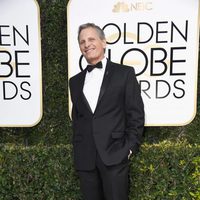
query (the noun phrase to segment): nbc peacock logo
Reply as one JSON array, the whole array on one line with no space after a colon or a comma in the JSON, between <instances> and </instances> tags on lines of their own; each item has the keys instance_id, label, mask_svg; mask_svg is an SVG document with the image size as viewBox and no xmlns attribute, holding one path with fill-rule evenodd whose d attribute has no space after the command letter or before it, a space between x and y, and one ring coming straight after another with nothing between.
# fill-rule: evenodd
<instances>
[{"instance_id":1,"label":"nbc peacock logo","mask_svg":"<svg viewBox=\"0 0 200 200\"><path fill-rule=\"evenodd\" d=\"M123 13L139 11L151 11L153 8L153 3L149 1L148 2L144 1L137 1L139 2L128 3L124 2L120 2L116 3L113 7L112 12L117 13Z\"/></svg>"},{"instance_id":2,"label":"nbc peacock logo","mask_svg":"<svg viewBox=\"0 0 200 200\"><path fill-rule=\"evenodd\" d=\"M117 13L118 12L129 12L129 5L123 2L119 2L115 5L114 6L114 7L112 11Z\"/></svg>"}]
</instances>

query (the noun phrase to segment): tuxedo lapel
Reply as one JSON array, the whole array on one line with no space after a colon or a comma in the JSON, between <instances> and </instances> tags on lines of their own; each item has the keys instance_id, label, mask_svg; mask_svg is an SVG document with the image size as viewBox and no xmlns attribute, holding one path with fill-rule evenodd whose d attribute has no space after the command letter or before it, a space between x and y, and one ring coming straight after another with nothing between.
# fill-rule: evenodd
<instances>
[{"instance_id":1,"label":"tuxedo lapel","mask_svg":"<svg viewBox=\"0 0 200 200\"><path fill-rule=\"evenodd\" d=\"M101 87L97 103L96 110L102 98L106 91L106 90L108 87L112 74L113 70L113 66L110 62L108 59L105 71L104 76Z\"/></svg>"},{"instance_id":2,"label":"tuxedo lapel","mask_svg":"<svg viewBox=\"0 0 200 200\"><path fill-rule=\"evenodd\" d=\"M77 82L77 87L79 90L79 95L81 98L83 102L91 113L92 113L91 107L90 106L88 102L86 97L85 96L83 92L83 88L86 74L87 71L85 69L80 75L79 80L78 78L79 82Z\"/></svg>"}]
</instances>

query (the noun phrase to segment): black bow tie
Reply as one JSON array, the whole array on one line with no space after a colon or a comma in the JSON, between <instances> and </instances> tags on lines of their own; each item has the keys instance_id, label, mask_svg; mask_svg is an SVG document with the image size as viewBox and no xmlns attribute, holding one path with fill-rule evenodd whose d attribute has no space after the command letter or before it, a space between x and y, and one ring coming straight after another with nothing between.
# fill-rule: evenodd
<instances>
[{"instance_id":1,"label":"black bow tie","mask_svg":"<svg viewBox=\"0 0 200 200\"><path fill-rule=\"evenodd\" d=\"M90 72L95 68L100 68L98 69L102 68L102 62L101 61L96 64L94 65L87 65L87 71Z\"/></svg>"}]
</instances>

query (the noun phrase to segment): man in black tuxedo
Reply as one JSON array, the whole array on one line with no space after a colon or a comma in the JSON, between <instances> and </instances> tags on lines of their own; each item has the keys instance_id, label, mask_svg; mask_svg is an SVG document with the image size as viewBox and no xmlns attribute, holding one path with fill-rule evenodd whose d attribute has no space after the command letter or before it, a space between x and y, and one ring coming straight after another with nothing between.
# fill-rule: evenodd
<instances>
[{"instance_id":1,"label":"man in black tuxedo","mask_svg":"<svg viewBox=\"0 0 200 200\"><path fill-rule=\"evenodd\" d=\"M91 23L80 25L78 33L78 40L80 49L88 64L87 68L73 77L69 80L71 97L73 105L72 110L73 136L74 164L80 178L80 187L85 200L128 200L128 159L131 154L135 154L138 150L142 140L144 124L144 108L142 99L140 93L140 89L133 68L114 63L106 59L104 55L106 46L106 41L104 33L99 27Z\"/></svg>"}]
</instances>

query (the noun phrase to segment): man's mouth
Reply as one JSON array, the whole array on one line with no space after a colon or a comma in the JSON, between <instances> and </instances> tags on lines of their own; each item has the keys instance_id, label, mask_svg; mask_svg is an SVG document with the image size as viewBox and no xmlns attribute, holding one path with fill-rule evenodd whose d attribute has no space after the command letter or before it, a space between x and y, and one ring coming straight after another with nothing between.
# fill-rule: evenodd
<instances>
[{"instance_id":1,"label":"man's mouth","mask_svg":"<svg viewBox=\"0 0 200 200\"><path fill-rule=\"evenodd\" d=\"M85 50L85 53L89 53L93 51L95 49L92 48L90 49Z\"/></svg>"}]
</instances>

